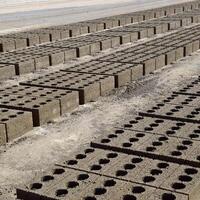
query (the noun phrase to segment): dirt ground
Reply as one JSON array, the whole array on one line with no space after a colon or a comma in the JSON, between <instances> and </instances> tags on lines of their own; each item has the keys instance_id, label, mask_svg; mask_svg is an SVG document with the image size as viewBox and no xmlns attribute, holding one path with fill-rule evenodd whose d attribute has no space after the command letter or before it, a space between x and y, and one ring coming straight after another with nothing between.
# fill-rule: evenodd
<instances>
[{"instance_id":1,"label":"dirt ground","mask_svg":"<svg viewBox=\"0 0 200 200\"><path fill-rule=\"evenodd\" d=\"M73 152L82 146L87 144L95 138L103 134L105 130L108 130L117 124L122 123L125 118L138 112L148 107L156 101L159 101L159 98L166 95L170 92L179 88L185 82L198 75L200 71L200 51L192 55L181 60L141 79L125 86L115 90L111 93L104 97L100 97L96 102L92 102L81 106L73 112L57 119L44 126L36 128L22 137L5 146L0 147L0 200L11 200L16 199L14 195L16 186L21 186L29 182L38 174L52 167L57 162L62 161ZM16 77L12 80L1 83L0 86L16 84L21 80L25 80L45 73L48 71L57 69L72 65L78 62L82 62L91 58L88 56L79 60L75 60L67 64L54 67L54 69L42 70L33 75L34 74L25 75L21 77ZM107 53L114 50L109 50Z\"/></svg>"}]
</instances>

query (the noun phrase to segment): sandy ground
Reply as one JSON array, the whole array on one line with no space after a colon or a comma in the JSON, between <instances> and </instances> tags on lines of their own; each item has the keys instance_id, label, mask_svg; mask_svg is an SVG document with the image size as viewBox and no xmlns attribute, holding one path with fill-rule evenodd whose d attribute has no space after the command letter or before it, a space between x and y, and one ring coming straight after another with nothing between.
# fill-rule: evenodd
<instances>
[{"instance_id":1,"label":"sandy ground","mask_svg":"<svg viewBox=\"0 0 200 200\"><path fill-rule=\"evenodd\" d=\"M136 11L172 4L186 2L191 1L189 0L149 0L112 0L108 1L102 0L74 0L76 1L68 0L0 0L0 34L14 31L25 30L42 27L44 26L64 24L81 21L119 14Z\"/></svg>"},{"instance_id":2,"label":"sandy ground","mask_svg":"<svg viewBox=\"0 0 200 200\"><path fill-rule=\"evenodd\" d=\"M115 90L110 94L104 97L100 97L96 102L86 104L80 107L72 113L68 114L51 122L50 124L37 128L11 143L6 146L0 148L0 200L15 200L14 194L16 186L21 186L29 182L38 174L52 167L57 162L62 161L73 152L77 150L80 146L87 145L90 141L104 133L104 131L112 128L115 124L120 123L127 117L135 114L140 110L144 109L152 104L156 101L159 101L160 95L167 95L170 91L180 87L184 82L198 75L200 71L200 51L191 56L183 59L178 62L168 66L140 80ZM15 84L22 80L26 80L34 76L37 76L46 73L46 70L41 70L40 72L23 76L6 82L1 83L1 86ZM78 62L82 62L91 58L90 56L71 62L67 64L54 67L54 70L68 66ZM107 53L115 50L108 50Z\"/></svg>"}]
</instances>

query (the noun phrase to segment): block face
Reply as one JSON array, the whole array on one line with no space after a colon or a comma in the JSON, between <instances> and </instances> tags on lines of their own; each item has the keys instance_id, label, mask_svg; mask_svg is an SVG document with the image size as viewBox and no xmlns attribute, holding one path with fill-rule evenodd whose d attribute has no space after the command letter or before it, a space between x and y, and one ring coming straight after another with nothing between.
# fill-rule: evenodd
<instances>
[{"instance_id":1,"label":"block face","mask_svg":"<svg viewBox=\"0 0 200 200\"><path fill-rule=\"evenodd\" d=\"M107 94L112 90L115 88L115 78L111 76L107 76L107 78L106 78L101 81L100 88L100 95L103 96Z\"/></svg>"},{"instance_id":2,"label":"block face","mask_svg":"<svg viewBox=\"0 0 200 200\"><path fill-rule=\"evenodd\" d=\"M10 78L14 76L15 74L15 67L14 65L4 64L0 64L0 80L5 80Z\"/></svg>"},{"instance_id":3,"label":"block face","mask_svg":"<svg viewBox=\"0 0 200 200\"><path fill-rule=\"evenodd\" d=\"M65 56L64 52L58 52L56 53L57 52L53 53L49 56L50 61L49 64L51 66L63 63L65 62Z\"/></svg>"},{"instance_id":4,"label":"block face","mask_svg":"<svg viewBox=\"0 0 200 200\"><path fill-rule=\"evenodd\" d=\"M199 116L197 112L198 111L198 107L187 106L181 105L173 105L166 103L161 103L157 105L159 105L159 109L155 111L154 109L149 109L149 110L145 112L141 112L141 116L147 116L156 117L156 116L161 118L173 120L185 122L195 123L199 123Z\"/></svg>"},{"instance_id":5,"label":"block face","mask_svg":"<svg viewBox=\"0 0 200 200\"><path fill-rule=\"evenodd\" d=\"M67 61L73 59L77 57L77 54L76 49L68 49L70 50L65 50L64 54L65 56L65 61Z\"/></svg>"},{"instance_id":6,"label":"block face","mask_svg":"<svg viewBox=\"0 0 200 200\"><path fill-rule=\"evenodd\" d=\"M14 50L16 48L15 45L15 41L10 39L11 40L7 39L0 38L0 52L4 52Z\"/></svg>"},{"instance_id":7,"label":"block face","mask_svg":"<svg viewBox=\"0 0 200 200\"><path fill-rule=\"evenodd\" d=\"M7 140L6 133L6 128L5 124L1 124L0 122L0 145L6 144Z\"/></svg>"},{"instance_id":8,"label":"block face","mask_svg":"<svg viewBox=\"0 0 200 200\"><path fill-rule=\"evenodd\" d=\"M18 110L7 109L5 108L1 108L0 111L0 128L1 126L0 133L0 144L5 144L20 136L29 131L32 130L33 127L32 116L31 112L27 112Z\"/></svg>"},{"instance_id":9,"label":"block face","mask_svg":"<svg viewBox=\"0 0 200 200\"><path fill-rule=\"evenodd\" d=\"M61 111L60 110L60 105L58 100L54 100L45 98L27 97L29 96L17 95L7 94L5 98L3 93L1 96L0 107L5 108L14 109L23 111L27 111L32 112L33 124L34 126L38 126L42 124L46 123L51 120L55 118L60 116Z\"/></svg>"},{"instance_id":10,"label":"block face","mask_svg":"<svg viewBox=\"0 0 200 200\"><path fill-rule=\"evenodd\" d=\"M132 76L131 80L133 80L131 81L136 80L142 77L144 73L143 69L143 65L138 65L134 66L130 69L132 69L131 72L132 75L131 78Z\"/></svg>"},{"instance_id":11,"label":"block face","mask_svg":"<svg viewBox=\"0 0 200 200\"><path fill-rule=\"evenodd\" d=\"M30 112L19 111L18 113L17 111L17 115L12 115L13 119L8 123L7 124L7 141L9 142L16 138L21 136L29 131L33 129L33 124L32 113Z\"/></svg>"}]
</instances>

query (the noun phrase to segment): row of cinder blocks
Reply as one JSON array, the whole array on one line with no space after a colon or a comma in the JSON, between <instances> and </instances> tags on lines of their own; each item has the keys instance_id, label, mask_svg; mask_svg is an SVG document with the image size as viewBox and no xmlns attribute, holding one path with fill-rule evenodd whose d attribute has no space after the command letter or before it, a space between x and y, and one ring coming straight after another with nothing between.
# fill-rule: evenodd
<instances>
[{"instance_id":1,"label":"row of cinder blocks","mask_svg":"<svg viewBox=\"0 0 200 200\"><path fill-rule=\"evenodd\" d=\"M76 107L77 103L76 96L79 95L79 103L82 104L94 100L99 96L102 95L116 87L118 87L138 78L174 61L171 57L176 53L175 51L176 47L164 46L162 47L155 45L151 42L150 44L144 44L136 46L132 48L128 48L120 52L115 53L91 62L76 66L70 69L66 69L63 71L52 73L42 77L21 84L33 86L37 86L39 88L46 88L78 91L78 93L72 97L74 104L72 103L64 110L65 105L61 105L63 101L59 98L55 98L55 109L54 116L44 110L48 108L52 101L52 100L47 97L48 103L45 102L37 95L42 94L38 91L33 95L32 100L21 99L24 94L19 91L14 95L12 89L7 89L8 96L2 96L1 106L7 108L18 109L32 112L34 126L37 126L46 122L58 116L62 113L65 113L69 108ZM68 49L69 45L74 48L74 45L82 43L77 39L73 39L74 43L69 44L67 40L55 43L54 47L43 46L43 48L29 48L27 51L21 50L14 52L1 54L1 60L3 63L9 60L10 66L14 66L20 75L20 67L33 70L36 68L40 68L43 64L48 66L51 63L58 63L65 58L65 54L61 60L62 55L60 50L58 49L64 48ZM173 40L178 35L180 46L182 40L186 41L189 32L187 29L163 38L164 39ZM198 39L198 26L191 29L194 31L189 41L190 41L197 37ZM63 47L59 48L55 46L60 44L64 45ZM188 48L195 46L196 48L196 42L195 45L189 46ZM87 49L85 46L82 51ZM8 57L11 53L12 58ZM22 66L18 64L24 64ZM197 47L199 48L198 42Z\"/></svg>"},{"instance_id":2,"label":"row of cinder blocks","mask_svg":"<svg viewBox=\"0 0 200 200\"><path fill-rule=\"evenodd\" d=\"M85 148L84 150L80 150L73 156L66 158L65 162L58 164L50 171L44 172L38 176L29 184L25 186L17 188L17 197L23 200L38 199L44 200L69 198L72 199L83 199L87 200L94 199L120 199L125 200L138 199L145 200L149 199L168 200L195 200L197 194L199 196L199 169L197 168L185 165L182 166L178 164L169 162L164 162L157 159L153 159L141 156L131 155L125 155L119 152L115 152L108 150L105 151L97 148ZM119 181L123 183L119 188ZM130 189L127 184L132 184ZM121 135L116 133L116 136Z\"/></svg>"},{"instance_id":3,"label":"row of cinder blocks","mask_svg":"<svg viewBox=\"0 0 200 200\"><path fill-rule=\"evenodd\" d=\"M91 148L89 154L87 149L78 151L74 155L67 159L65 159L65 162L58 164L59 166L69 168L71 167L78 170L85 171L111 177L115 179L121 179L130 182L134 182L149 186L156 188L160 188L175 192L180 192L185 194L189 199L193 199L193 197L196 192L198 193L199 182L198 178L200 173L198 168L193 168L186 165L179 165L179 164L167 161L162 162L161 160L157 159L133 155L124 155L119 152L115 152L108 150L105 151L97 148ZM192 177L188 182L183 180L181 177L189 175ZM185 186L180 188L176 187L176 182L182 182ZM160 141L154 144L159 144L159 142L163 142L161 134L159 137ZM113 133L114 136L120 137L120 134ZM188 169L195 172L193 175ZM129 131L130 135L135 132ZM121 135L126 134L125 130ZM118 138L112 137L116 140ZM138 136L136 139L140 139ZM144 146L141 143L140 146Z\"/></svg>"},{"instance_id":4,"label":"row of cinder blocks","mask_svg":"<svg viewBox=\"0 0 200 200\"><path fill-rule=\"evenodd\" d=\"M69 40L64 40L45 44L38 47L32 47L20 50L13 51L8 53L4 53L0 54L0 60L2 72L2 79L10 78L13 74L20 75L20 74L32 72L38 69L66 62L67 60L86 55L90 55L109 48L118 46L125 43L132 42L145 37L150 37L157 33L161 33L170 30L159 26L160 22L163 26L162 22L154 20L150 23L146 23L142 24L126 26L122 28L114 29L102 32L96 33L86 36L82 36L77 38L73 38ZM181 44L178 42L179 46ZM13 72L15 68L15 73ZM8 69L8 71L5 70Z\"/></svg>"},{"instance_id":5,"label":"row of cinder blocks","mask_svg":"<svg viewBox=\"0 0 200 200\"><path fill-rule=\"evenodd\" d=\"M135 155L148 157L153 159L157 159L167 161L179 164L186 164L195 167L200 167L200 163L198 159L200 149L199 148L199 141L192 141L188 143L190 144L185 144L185 139L178 138L174 137L169 137L165 136L166 139L164 141L160 141L161 135L151 134L147 132L134 131L130 130L123 130L122 134L117 135L117 137L108 137L112 134L114 134L114 131L109 133L101 138L91 142L91 146L94 148L100 148L105 150L109 150Z\"/></svg>"},{"instance_id":6,"label":"row of cinder blocks","mask_svg":"<svg viewBox=\"0 0 200 200\"><path fill-rule=\"evenodd\" d=\"M200 139L200 135L198 134L199 130L199 126L198 124L186 123L187 122L174 121L167 119L163 119L147 117L143 116L143 117L134 116L130 118L123 121L125 122L119 123L115 126L121 128L128 130L134 130L156 134L160 134L160 130L162 130L162 134L164 135L164 140L165 136L170 137L176 137L181 138L187 140L195 140L199 141Z\"/></svg>"},{"instance_id":7,"label":"row of cinder blocks","mask_svg":"<svg viewBox=\"0 0 200 200\"><path fill-rule=\"evenodd\" d=\"M123 180L120 180L110 176L109 177L93 173L81 171L63 167L55 167L52 171L47 172L42 175L37 177L34 182L26 187L17 189L17 197L24 200L38 199L43 200L50 200L54 199L58 200L63 199L70 199L74 200L79 199L90 200L94 200L98 199L103 200L113 199L120 200L137 200L135 199L145 200L149 199L152 200L156 199L165 200L169 200L174 198L177 200L184 200L188 199L186 194L173 193L167 190L163 189L156 188L146 185L133 182L128 182Z\"/></svg>"},{"instance_id":8,"label":"row of cinder blocks","mask_svg":"<svg viewBox=\"0 0 200 200\"><path fill-rule=\"evenodd\" d=\"M83 22L79 22L74 24L63 25L57 26L53 26L45 28L33 30L25 32L11 34L7 34L0 37L0 52L8 51L16 49L28 47L36 44L40 44L54 41L71 37L79 36L85 34L92 33L119 26L123 26L129 24L146 20L163 17L167 15L171 15L184 12L188 12L195 11L195 9L198 9L198 4L195 2L191 2L186 4L181 4L160 8L153 9L132 13L120 15L93 20Z\"/></svg>"},{"instance_id":9,"label":"row of cinder blocks","mask_svg":"<svg viewBox=\"0 0 200 200\"><path fill-rule=\"evenodd\" d=\"M87 103L87 102L96 100L100 95L104 95L108 92L114 88L114 77L106 75L94 74L86 74L75 72L71 72L57 71L37 78L26 82L21 83L22 85L26 85L39 87L50 88L67 90L78 91L79 93L79 103L82 104Z\"/></svg>"}]
</instances>

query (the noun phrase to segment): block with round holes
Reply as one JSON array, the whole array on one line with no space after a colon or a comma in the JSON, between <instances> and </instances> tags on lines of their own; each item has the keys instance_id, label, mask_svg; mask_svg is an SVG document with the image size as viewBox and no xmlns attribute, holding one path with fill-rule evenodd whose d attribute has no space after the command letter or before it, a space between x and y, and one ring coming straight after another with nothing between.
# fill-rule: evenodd
<instances>
[{"instance_id":1,"label":"block with round holes","mask_svg":"<svg viewBox=\"0 0 200 200\"><path fill-rule=\"evenodd\" d=\"M184 86L180 89L177 91L172 92L175 94L189 95L196 96L200 96L199 83L200 79L198 78L192 81L190 81L187 83L188 84Z\"/></svg>"},{"instance_id":2,"label":"block with round holes","mask_svg":"<svg viewBox=\"0 0 200 200\"><path fill-rule=\"evenodd\" d=\"M7 108L19 110L32 112L33 124L35 126L39 126L43 124L48 122L53 119L60 116L61 113L60 108L59 100L39 97L35 97L20 95L5 94L1 94L0 97L0 107L3 108Z\"/></svg>"},{"instance_id":3,"label":"block with round holes","mask_svg":"<svg viewBox=\"0 0 200 200\"><path fill-rule=\"evenodd\" d=\"M80 38L79 39L73 38L72 38L68 40L64 40L52 42L53 43L44 44L44 46L49 47L60 48L64 50L67 49L76 49L77 53L77 56L80 57L87 55L90 55L90 44L93 42L82 41L80 36Z\"/></svg>"},{"instance_id":4,"label":"block with round holes","mask_svg":"<svg viewBox=\"0 0 200 200\"><path fill-rule=\"evenodd\" d=\"M199 162L195 156L199 155L199 141L194 141L186 140L179 138L169 137L165 136L166 139L164 141L160 141L161 135L151 135L149 138L149 133L145 132L132 131L132 134L128 135L128 134L123 134L120 136L112 138L109 138L108 135L103 138L98 139L92 142L91 141L91 146L95 148L99 148L107 150L112 150L118 152L122 152L128 154L143 156L155 159L164 160L162 161L172 162L180 164L186 164L193 166L200 166ZM142 142L143 144L136 147L134 141L131 143L131 138L137 137L137 135L141 136L138 144ZM125 133L128 131L124 129ZM145 139L148 138L148 140Z\"/></svg>"},{"instance_id":5,"label":"block with round holes","mask_svg":"<svg viewBox=\"0 0 200 200\"><path fill-rule=\"evenodd\" d=\"M10 94L19 95L30 96L40 98L55 99L59 101L61 113L62 114L69 112L70 112L76 108L78 107L79 103L78 93L77 91L65 90L56 89L37 87L30 86L16 85L12 85L14 86L3 88L5 89L0 89L0 92L3 94Z\"/></svg>"},{"instance_id":6,"label":"block with round holes","mask_svg":"<svg viewBox=\"0 0 200 200\"><path fill-rule=\"evenodd\" d=\"M95 173L100 175L109 176L113 177L117 179L122 179L130 182L134 182L159 188L162 183L172 174L179 168L179 164L170 163L148 158L132 155L128 155L121 153L110 151L106 151L99 149L93 148L95 149L87 149L78 153L80 154L75 154L75 156L65 160L65 162L58 164L58 166L67 167L79 170L86 171L90 173Z\"/></svg>"},{"instance_id":7,"label":"block with round holes","mask_svg":"<svg viewBox=\"0 0 200 200\"><path fill-rule=\"evenodd\" d=\"M79 92L79 104L83 104L90 101L96 100L99 96L104 94L110 90L113 89L114 85L114 81L113 77L110 77L106 75L86 74L74 72L70 72L58 71L57 72L53 72L46 75L47 76L39 77L38 78L22 83L21 84L21 85L25 85L41 87L48 88L60 89L69 90L74 90ZM109 80L112 79L113 81ZM113 83L113 85L110 84Z\"/></svg>"},{"instance_id":8,"label":"block with round holes","mask_svg":"<svg viewBox=\"0 0 200 200\"><path fill-rule=\"evenodd\" d=\"M117 63L135 64L136 65L143 65L143 75L148 74L154 71L155 69L155 56L150 55L140 54L138 55L134 53L128 53L130 54L124 53L120 54L122 55L113 54L103 57L96 59L102 61L107 61Z\"/></svg>"},{"instance_id":9,"label":"block with round holes","mask_svg":"<svg viewBox=\"0 0 200 200\"><path fill-rule=\"evenodd\" d=\"M189 95L190 94L186 95L182 94L183 95L176 94L172 94L168 96L164 98L163 98L162 102L164 103L176 105L183 105L195 107L199 107L200 105L200 98L199 96Z\"/></svg>"},{"instance_id":10,"label":"block with round holes","mask_svg":"<svg viewBox=\"0 0 200 200\"><path fill-rule=\"evenodd\" d=\"M139 115L141 116L158 117L160 118L173 120L178 121L194 123L199 123L200 121L199 111L200 109L199 107L186 106L182 105L175 105L164 103L158 103L155 109L154 107L151 109L150 109L145 112L140 112Z\"/></svg>"},{"instance_id":11,"label":"block with round holes","mask_svg":"<svg viewBox=\"0 0 200 200\"><path fill-rule=\"evenodd\" d=\"M165 180L161 187L174 192L185 193L183 194L187 195L189 200L194 200L198 199L199 195L199 186L200 188L199 177L200 175L199 168L195 168L187 166L180 166L179 169L170 176L169 179Z\"/></svg>"},{"instance_id":12,"label":"block with round holes","mask_svg":"<svg viewBox=\"0 0 200 200\"><path fill-rule=\"evenodd\" d=\"M7 64L14 65L15 67L15 71L16 75L20 75L21 74L33 72L35 69L34 58L30 56L24 55L20 56L13 53L5 53L0 54L0 63L3 64Z\"/></svg>"},{"instance_id":13,"label":"block with round holes","mask_svg":"<svg viewBox=\"0 0 200 200\"><path fill-rule=\"evenodd\" d=\"M16 138L20 136L33 129L32 115L31 112L17 110L2 108L0 110L0 144L4 144L11 141Z\"/></svg>"},{"instance_id":14,"label":"block with round holes","mask_svg":"<svg viewBox=\"0 0 200 200\"><path fill-rule=\"evenodd\" d=\"M99 74L101 74L111 76L115 78L115 86L116 88L124 85L127 83L131 82L131 80L139 78L143 75L142 70L143 70L141 65L138 66L136 65L119 63L113 63L108 61L102 62L104 61L93 60L92 61L84 63L85 64L78 65L68 68L64 69L64 71L72 71L84 73Z\"/></svg>"},{"instance_id":15,"label":"block with round holes","mask_svg":"<svg viewBox=\"0 0 200 200\"><path fill-rule=\"evenodd\" d=\"M58 200L61 199L73 199L71 200L80 199L90 200L105 199L120 199L125 200L138 199L143 200L152 199L152 200L158 197L162 200L169 200L173 199L182 200L186 200L187 195L174 193L162 189L158 189L151 187L146 186L135 183L131 183L121 180L89 173L75 170L62 168L55 168L55 169L39 178L29 185L23 188L17 188L17 198L24 199L22 200L35 199L47 200L54 199Z\"/></svg>"},{"instance_id":16,"label":"block with round holes","mask_svg":"<svg viewBox=\"0 0 200 200\"><path fill-rule=\"evenodd\" d=\"M129 130L135 130L143 132L148 132L153 134L164 135L161 140L164 139L162 140L168 139L164 136L171 137L175 137L184 139L188 140L200 140L200 128L199 124L188 123L184 122L177 121L173 121L165 119L147 117L143 117L135 116L137 117L132 116L134 117L127 119L122 125L121 123L116 126L122 128Z\"/></svg>"}]
</instances>

